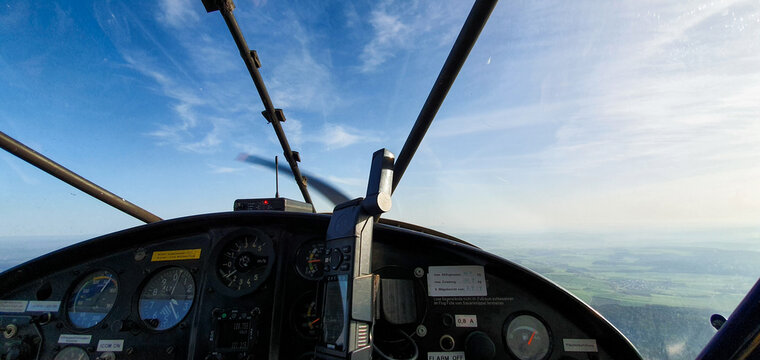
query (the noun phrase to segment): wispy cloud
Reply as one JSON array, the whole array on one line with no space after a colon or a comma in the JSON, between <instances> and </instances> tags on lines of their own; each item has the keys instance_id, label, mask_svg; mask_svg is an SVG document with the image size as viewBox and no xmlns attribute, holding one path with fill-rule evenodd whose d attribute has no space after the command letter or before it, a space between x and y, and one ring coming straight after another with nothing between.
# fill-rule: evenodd
<instances>
[{"instance_id":1,"label":"wispy cloud","mask_svg":"<svg viewBox=\"0 0 760 360\"><path fill-rule=\"evenodd\" d=\"M217 174L226 174L242 172L248 168L242 167L236 167L220 166L212 164L208 164L209 168L210 168L212 173Z\"/></svg>"},{"instance_id":2,"label":"wispy cloud","mask_svg":"<svg viewBox=\"0 0 760 360\"><path fill-rule=\"evenodd\" d=\"M371 71L386 61L388 55L392 53L395 48L403 46L407 41L411 27L402 23L399 15L390 14L384 9L377 9L371 13L370 22L375 32L374 36L370 42L364 48L360 58L362 62L361 71L366 72Z\"/></svg>"},{"instance_id":3,"label":"wispy cloud","mask_svg":"<svg viewBox=\"0 0 760 360\"><path fill-rule=\"evenodd\" d=\"M372 37L364 47L359 57L361 64L359 68L363 72L373 72L381 65L395 56L398 52L407 50L411 47L418 48L437 47L452 41L463 21L464 14L461 22L457 24L458 17L450 15L456 13L465 14L467 4L459 2L451 2L444 4L437 2L402 1L384 0L377 3L374 9L369 13L369 22L372 27Z\"/></svg>"},{"instance_id":4,"label":"wispy cloud","mask_svg":"<svg viewBox=\"0 0 760 360\"><path fill-rule=\"evenodd\" d=\"M434 123L430 134L435 153L443 152L451 137L478 138L483 145L462 155L472 161L455 160L446 170L434 169L429 173L439 175L434 192L447 195L449 203L466 203L467 196L498 199L501 224L493 224L493 209L450 209L448 216L465 218L472 227L512 229L665 228L698 228L708 226L736 226L754 224L760 211L760 194L754 184L760 174L760 71L760 43L756 42L760 29L760 6L746 1L675 3L648 8L637 18L612 6L606 14L586 13L590 19L608 17L605 22L586 27L587 19L558 23L559 35L539 28L525 30L520 22L515 22L515 41L488 44L498 56L512 50L511 70L495 55L491 64L505 67L487 87L480 83L483 93L494 95L501 108L474 95L472 102L490 104L489 108L466 106ZM538 137L531 129L537 125L552 135L537 148L530 140L523 146L532 152L521 153L507 146L512 133L522 131L529 140ZM538 9L549 24L571 13L585 13L576 9ZM425 223L435 224L441 213L419 216ZM430 168L436 159L421 151Z\"/></svg>"},{"instance_id":5,"label":"wispy cloud","mask_svg":"<svg viewBox=\"0 0 760 360\"><path fill-rule=\"evenodd\" d=\"M123 58L127 67L152 80L156 86L155 91L171 100L170 108L176 114L173 119L155 125L156 129L145 132L162 144L171 145L181 151L204 153L215 152L234 131L237 125L231 119L240 119L242 110L250 110L250 104L238 103L229 103L227 94L229 90L238 91L227 86L223 88L213 79L219 74L203 72L208 78L189 73L197 73L196 69L187 72L188 63L199 68L215 68L219 71L225 71L232 67L229 63L227 54L214 50L214 41L207 36L191 36L199 46L188 52L190 59L198 60L194 62L178 61L171 53L177 53L177 49L170 50L149 31L137 16L124 6L112 10L110 4L96 4L95 12L99 25L108 36ZM161 4L166 8L167 26L182 25L171 21L189 11L185 2L165 1ZM158 52L147 51L144 46L145 42ZM184 35L180 35L180 42L184 43L190 40ZM219 66L208 66L214 64Z\"/></svg>"},{"instance_id":6,"label":"wispy cloud","mask_svg":"<svg viewBox=\"0 0 760 360\"><path fill-rule=\"evenodd\" d=\"M313 130L305 133L303 123L297 119L288 119L286 123L288 137L295 146L304 146L308 144L317 144L325 150L334 150L344 148L363 141L368 141L371 137L366 132L362 132L354 128L336 123L326 122L319 127L309 127Z\"/></svg>"},{"instance_id":7,"label":"wispy cloud","mask_svg":"<svg viewBox=\"0 0 760 360\"><path fill-rule=\"evenodd\" d=\"M282 55L272 59L276 53L270 52L266 64L274 60L269 66L262 68L262 75L266 77L267 83L272 99L277 106L285 109L306 111L325 114L342 104L342 97L338 95L335 88L330 51L333 44L321 42L318 38L326 35L321 33L313 33L304 27L302 17L308 16L289 11L281 15L276 26L281 30L275 34L277 41L289 45L280 49Z\"/></svg>"},{"instance_id":8,"label":"wispy cloud","mask_svg":"<svg viewBox=\"0 0 760 360\"><path fill-rule=\"evenodd\" d=\"M274 68L270 83L271 95L278 107L295 110L308 110L321 109L325 111L335 106L341 99L333 96L331 73L325 64L317 62L308 48L305 46L300 49L288 53Z\"/></svg>"},{"instance_id":9,"label":"wispy cloud","mask_svg":"<svg viewBox=\"0 0 760 360\"><path fill-rule=\"evenodd\" d=\"M661 24L636 38L626 39L635 53L620 49L617 57L605 59L589 77L585 85L597 95L578 99L574 110L557 130L557 144L545 154L568 171L623 162L648 162L647 168L670 172L687 168L707 170L730 163L747 165L760 157L760 110L757 99L760 88L760 68L753 64L760 64L760 44L750 39L757 35L732 29L740 19L721 16L738 2L713 7L690 4L663 13L659 20ZM714 33L716 28L722 29L719 33L705 38L705 34ZM685 51L691 52L691 56L680 56ZM738 60L728 62L726 58Z\"/></svg>"},{"instance_id":10,"label":"wispy cloud","mask_svg":"<svg viewBox=\"0 0 760 360\"><path fill-rule=\"evenodd\" d=\"M39 182L33 177L27 174L25 170L18 166L18 161L15 161L10 155L3 153L0 157L5 162L7 166L11 168L16 175L23 180L24 183L29 184L35 184Z\"/></svg>"},{"instance_id":11,"label":"wispy cloud","mask_svg":"<svg viewBox=\"0 0 760 360\"><path fill-rule=\"evenodd\" d=\"M349 128L338 124L325 124L320 135L319 140L321 142L329 149L336 149L346 147L365 139L365 136L361 135L358 130Z\"/></svg>"},{"instance_id":12,"label":"wispy cloud","mask_svg":"<svg viewBox=\"0 0 760 360\"><path fill-rule=\"evenodd\" d=\"M159 21L176 28L181 28L189 26L195 23L199 20L198 10L191 5L194 3L189 0L161 0L159 3L160 11L157 12L157 17Z\"/></svg>"}]
</instances>

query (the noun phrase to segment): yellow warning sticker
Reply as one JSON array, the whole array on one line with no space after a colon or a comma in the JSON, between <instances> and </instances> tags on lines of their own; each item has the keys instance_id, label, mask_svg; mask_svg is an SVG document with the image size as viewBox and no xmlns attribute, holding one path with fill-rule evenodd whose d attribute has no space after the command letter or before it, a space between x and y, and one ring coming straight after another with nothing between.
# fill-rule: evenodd
<instances>
[{"instance_id":1,"label":"yellow warning sticker","mask_svg":"<svg viewBox=\"0 0 760 360\"><path fill-rule=\"evenodd\" d=\"M151 262L166 261L188 260L192 260L199 259L201 254L201 249L187 249L185 250L156 251L154 251L151 258Z\"/></svg>"}]
</instances>

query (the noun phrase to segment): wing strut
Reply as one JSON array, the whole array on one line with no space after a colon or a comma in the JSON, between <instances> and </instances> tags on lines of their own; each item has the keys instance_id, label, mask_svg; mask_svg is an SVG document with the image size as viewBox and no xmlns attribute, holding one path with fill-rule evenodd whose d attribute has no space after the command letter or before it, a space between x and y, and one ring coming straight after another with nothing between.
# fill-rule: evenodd
<instances>
[{"instance_id":1,"label":"wing strut","mask_svg":"<svg viewBox=\"0 0 760 360\"><path fill-rule=\"evenodd\" d=\"M147 223L157 222L163 219L138 206L106 190L39 153L28 147L4 133L0 131L0 147L23 160L78 189L119 210Z\"/></svg>"},{"instance_id":2,"label":"wing strut","mask_svg":"<svg viewBox=\"0 0 760 360\"><path fill-rule=\"evenodd\" d=\"M421 142L458 74L472 49L496 4L498 0L477 0L468 16L428 97L403 147L396 160L392 187L394 191Z\"/></svg>"},{"instance_id":3,"label":"wing strut","mask_svg":"<svg viewBox=\"0 0 760 360\"><path fill-rule=\"evenodd\" d=\"M306 203L313 204L308 191L306 182L299 169L297 163L300 159L297 152L292 151L289 144L280 122L286 121L281 109L275 109L258 69L261 66L256 52L249 49L235 18L233 12L235 6L232 0L202 0L207 12L219 10L223 17L229 29L248 70L266 110L262 114L272 125L283 150L283 153L290 166L292 173Z\"/></svg>"}]
</instances>

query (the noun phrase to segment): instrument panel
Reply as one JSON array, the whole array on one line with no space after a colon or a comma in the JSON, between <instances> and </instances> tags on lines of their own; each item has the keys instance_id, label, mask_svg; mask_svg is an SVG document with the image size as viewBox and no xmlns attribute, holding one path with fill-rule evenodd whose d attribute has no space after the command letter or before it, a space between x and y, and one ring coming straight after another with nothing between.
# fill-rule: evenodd
<instances>
[{"instance_id":1,"label":"instrument panel","mask_svg":"<svg viewBox=\"0 0 760 360\"><path fill-rule=\"evenodd\" d=\"M92 239L43 256L0 274L0 360L21 359L312 359L314 348L326 325L321 317L321 294L326 254L324 241L329 215L266 212L239 212L204 215L159 222ZM380 279L375 325L372 330L377 358L405 359L413 357L431 359L518 359L522 360L640 358L635 349L613 326L579 300L537 274L466 244L382 223L375 228L372 262Z\"/></svg>"}]
</instances>

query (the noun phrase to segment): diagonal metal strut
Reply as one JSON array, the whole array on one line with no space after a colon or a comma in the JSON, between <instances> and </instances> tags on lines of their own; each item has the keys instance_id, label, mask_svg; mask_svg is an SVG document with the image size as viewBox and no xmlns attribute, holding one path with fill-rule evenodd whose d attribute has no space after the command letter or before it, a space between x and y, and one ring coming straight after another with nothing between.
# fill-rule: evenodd
<instances>
[{"instance_id":1,"label":"diagonal metal strut","mask_svg":"<svg viewBox=\"0 0 760 360\"><path fill-rule=\"evenodd\" d=\"M106 203L119 210L147 223L157 222L163 219L138 206L120 197L97 185L28 147L2 132L0 132L0 147L23 160L78 189Z\"/></svg>"},{"instance_id":2,"label":"diagonal metal strut","mask_svg":"<svg viewBox=\"0 0 760 360\"><path fill-rule=\"evenodd\" d=\"M306 182L299 169L297 164L297 160L290 146L280 123L282 119L281 112L275 109L259 71L258 70L257 63L243 36L241 31L233 14L234 4L231 0L203 0L204 5L209 13L218 9L222 15L243 59L266 110L263 115L268 119L272 125L282 148L285 158L290 166L292 173L305 201L311 205L312 201L308 191Z\"/></svg>"},{"instance_id":3,"label":"diagonal metal strut","mask_svg":"<svg viewBox=\"0 0 760 360\"><path fill-rule=\"evenodd\" d=\"M392 189L395 190L406 169L435 117L440 107L486 23L498 0L477 0L473 6L458 36L434 85L430 92L406 141L396 160L395 165Z\"/></svg>"}]
</instances>

